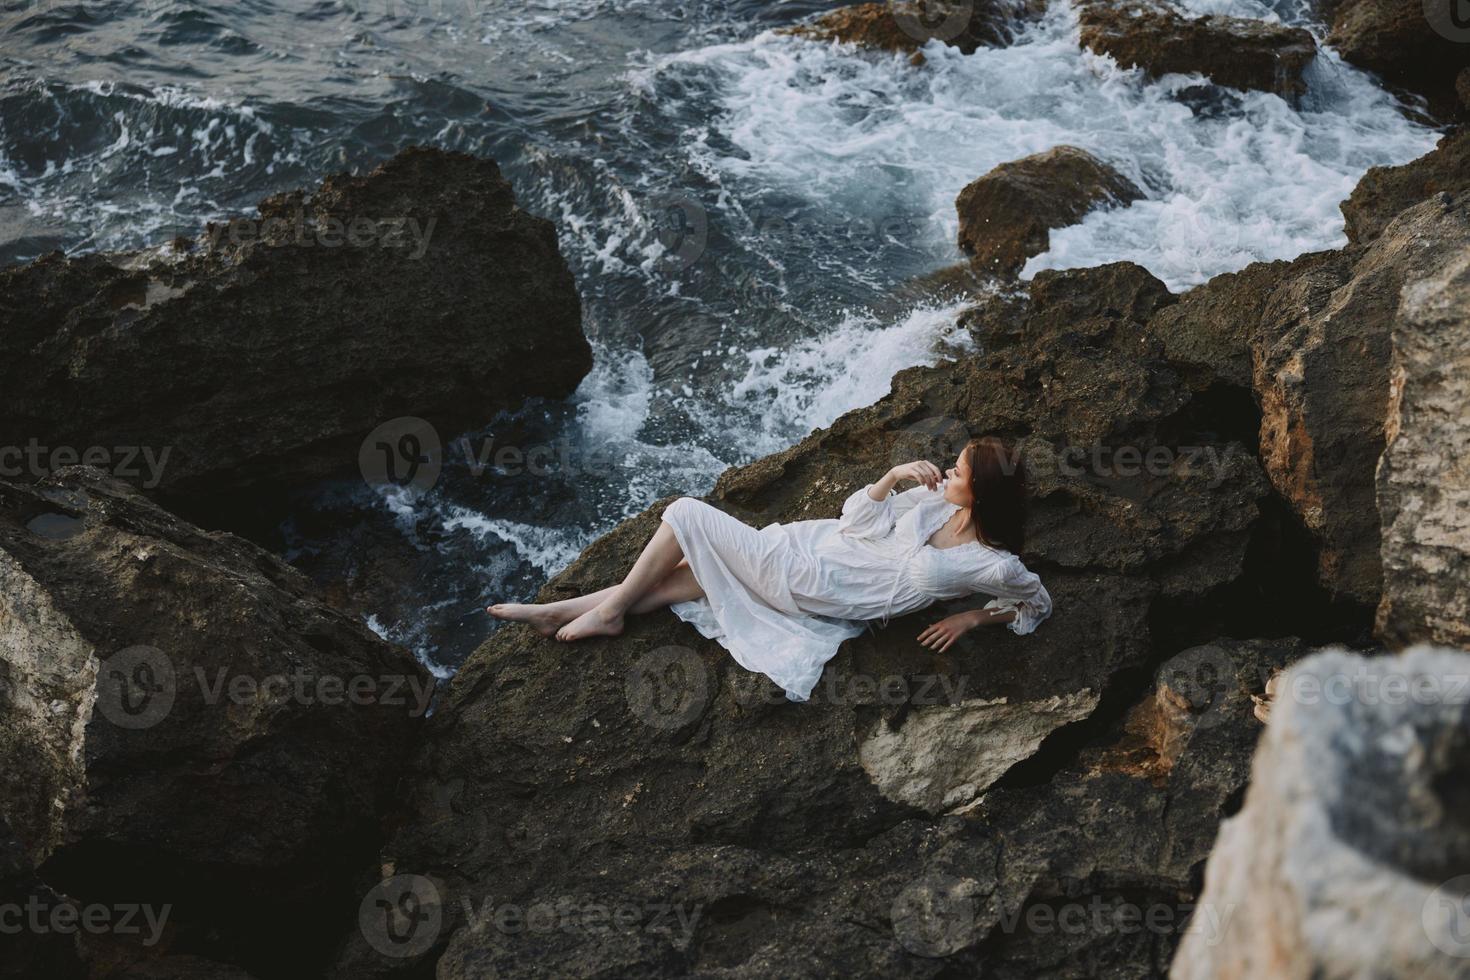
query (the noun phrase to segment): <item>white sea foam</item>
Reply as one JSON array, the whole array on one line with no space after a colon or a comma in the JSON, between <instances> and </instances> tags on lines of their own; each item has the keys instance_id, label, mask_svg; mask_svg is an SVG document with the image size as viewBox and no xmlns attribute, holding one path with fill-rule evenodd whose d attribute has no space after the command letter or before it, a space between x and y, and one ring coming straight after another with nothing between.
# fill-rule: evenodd
<instances>
[{"instance_id":1,"label":"white sea foam","mask_svg":"<svg viewBox=\"0 0 1470 980\"><path fill-rule=\"evenodd\" d=\"M493 518L461 506L452 505L447 508L442 527L447 532L463 531L480 540L493 537L511 546L519 558L549 575L560 570L570 563L592 539L587 533L561 528L541 527L504 519Z\"/></svg>"},{"instance_id":2,"label":"white sea foam","mask_svg":"<svg viewBox=\"0 0 1470 980\"><path fill-rule=\"evenodd\" d=\"M955 329L960 305L919 307L890 324L868 313L849 313L828 334L781 348L765 348L747 352L749 370L730 392L731 404L758 413L764 424L754 435L753 455L763 455L783 449L813 429L831 424L843 413L873 403L888 392L893 374L908 367L936 363L943 346L961 350L969 344L968 335Z\"/></svg>"},{"instance_id":3,"label":"white sea foam","mask_svg":"<svg viewBox=\"0 0 1470 980\"><path fill-rule=\"evenodd\" d=\"M727 187L773 186L805 197L839 215L883 213L883 208L906 207L921 217L920 232L937 259L954 258L955 196L966 183L1000 163L1063 144L1077 145L1113 164L1147 192L1147 200L1123 209L1094 213L1080 225L1053 233L1051 251L1031 261L1025 272L1129 259L1141 263L1177 290L1254 261L1288 257L1344 242L1338 205L1369 165L1402 163L1431 150L1437 134L1398 113L1391 97L1328 50L1308 70L1309 93L1295 106L1270 93L1216 90L1214 107L1196 112L1175 96L1202 81L1198 76L1170 76L1156 82L1078 47L1075 12L1059 2L1013 46L965 54L931 41L925 66L916 69L902 58L771 34L656 59L629 82L647 88L647 71L713 73L721 112L713 126L741 152L711 155L706 143L689 150L714 165Z\"/></svg>"}]
</instances>

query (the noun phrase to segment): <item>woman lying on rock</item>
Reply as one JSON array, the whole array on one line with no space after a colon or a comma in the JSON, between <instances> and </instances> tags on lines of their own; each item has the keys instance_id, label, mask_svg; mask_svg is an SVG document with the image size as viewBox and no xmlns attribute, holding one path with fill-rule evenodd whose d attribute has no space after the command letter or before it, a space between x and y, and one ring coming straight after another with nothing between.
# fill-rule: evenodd
<instances>
[{"instance_id":1,"label":"woman lying on rock","mask_svg":"<svg viewBox=\"0 0 1470 980\"><path fill-rule=\"evenodd\" d=\"M922 631L917 640L937 651L947 650L967 631L981 625L1007 624L1018 634L1030 633L1051 614L1051 599L1040 581L1016 556L1023 549L1024 479L1019 458L992 436L968 444L946 475L926 460L902 464L847 499L840 518L769 525L759 531L699 500L682 497L665 508L660 526L622 583L591 595L546 604L489 606L494 617L529 623L544 635L568 641L621 633L625 615L666 607L727 648L742 667L768 675L794 700L805 700L842 641L861 634L866 620L886 621L942 601L979 593L997 597L983 608L950 615ZM893 496L895 484L908 480L920 485Z\"/></svg>"}]
</instances>

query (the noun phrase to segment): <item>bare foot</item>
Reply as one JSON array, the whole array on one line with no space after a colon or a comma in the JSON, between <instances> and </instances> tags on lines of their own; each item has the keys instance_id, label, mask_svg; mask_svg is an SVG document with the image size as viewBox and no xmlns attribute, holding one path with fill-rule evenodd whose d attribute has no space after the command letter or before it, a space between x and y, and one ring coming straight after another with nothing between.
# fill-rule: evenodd
<instances>
[{"instance_id":1,"label":"bare foot","mask_svg":"<svg viewBox=\"0 0 1470 980\"><path fill-rule=\"evenodd\" d=\"M556 639L566 642L571 642L601 635L612 636L620 634L623 630L623 617L621 613L614 613L603 605L599 605L573 620L556 632Z\"/></svg>"},{"instance_id":2,"label":"bare foot","mask_svg":"<svg viewBox=\"0 0 1470 980\"><path fill-rule=\"evenodd\" d=\"M486 611L494 617L502 620L525 623L533 627L537 632L546 637L550 637L573 617L558 610L555 604L491 604Z\"/></svg>"}]
</instances>

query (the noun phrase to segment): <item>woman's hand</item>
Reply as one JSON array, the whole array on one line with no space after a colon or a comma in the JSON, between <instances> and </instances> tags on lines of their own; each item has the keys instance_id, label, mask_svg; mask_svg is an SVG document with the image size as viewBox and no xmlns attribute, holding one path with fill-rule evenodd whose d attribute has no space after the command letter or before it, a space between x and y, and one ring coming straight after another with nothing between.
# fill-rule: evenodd
<instances>
[{"instance_id":1,"label":"woman's hand","mask_svg":"<svg viewBox=\"0 0 1470 980\"><path fill-rule=\"evenodd\" d=\"M1015 610L1002 610L980 609L958 613L947 617L925 629L918 637L920 644L939 652L945 652L963 635L977 626L1010 623L1015 617Z\"/></svg>"},{"instance_id":2,"label":"woman's hand","mask_svg":"<svg viewBox=\"0 0 1470 980\"><path fill-rule=\"evenodd\" d=\"M919 644L939 652L946 652L961 636L980 624L976 613L984 610L963 612L949 616L930 626L918 635Z\"/></svg>"},{"instance_id":3,"label":"woman's hand","mask_svg":"<svg viewBox=\"0 0 1470 980\"><path fill-rule=\"evenodd\" d=\"M918 460L894 466L888 474L894 481L909 480L919 483L931 490L935 490L944 479L944 475L939 467L930 462L922 460Z\"/></svg>"}]
</instances>

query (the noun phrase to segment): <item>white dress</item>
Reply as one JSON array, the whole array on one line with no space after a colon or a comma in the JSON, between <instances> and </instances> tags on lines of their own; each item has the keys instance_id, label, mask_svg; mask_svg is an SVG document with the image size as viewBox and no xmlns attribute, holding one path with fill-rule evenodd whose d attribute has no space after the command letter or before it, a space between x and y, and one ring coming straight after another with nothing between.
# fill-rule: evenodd
<instances>
[{"instance_id":1,"label":"white dress","mask_svg":"<svg viewBox=\"0 0 1470 980\"><path fill-rule=\"evenodd\" d=\"M768 525L759 531L701 501L684 497L669 504L661 518L670 526L706 598L672 605L675 614L724 646L742 667L770 676L795 701L805 701L842 642L863 632L867 620L887 621L939 601L980 593L996 596L985 608L1016 611L1009 628L1020 635L1030 633L1051 614L1051 599L1039 579L1012 553L976 541L941 550L926 543L958 509L939 492L920 487L874 502L865 486L845 501L841 518Z\"/></svg>"}]
</instances>

